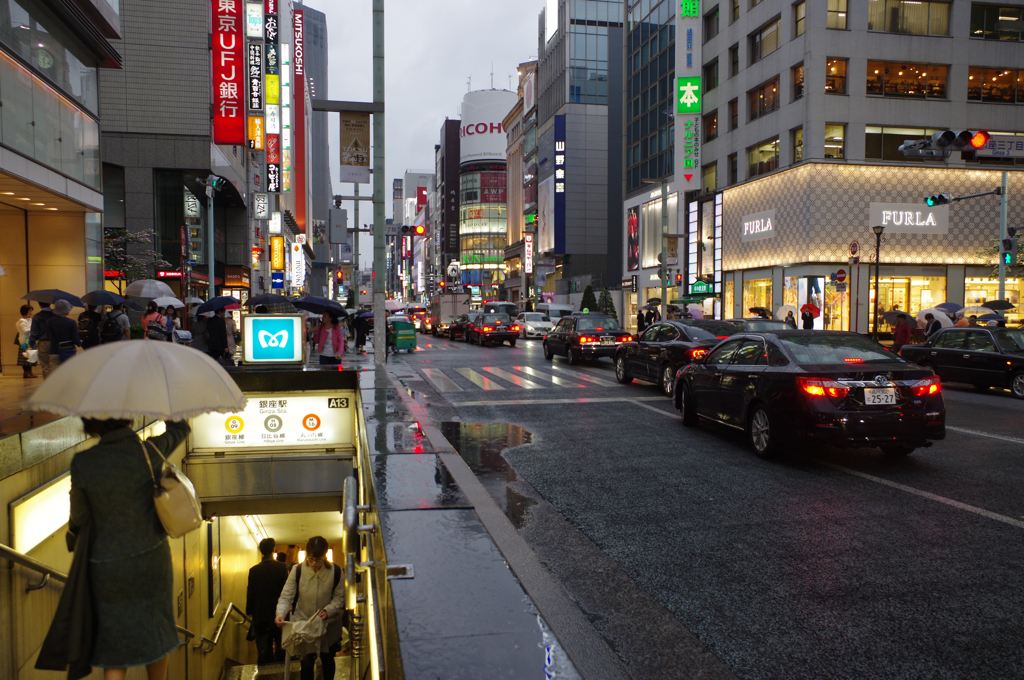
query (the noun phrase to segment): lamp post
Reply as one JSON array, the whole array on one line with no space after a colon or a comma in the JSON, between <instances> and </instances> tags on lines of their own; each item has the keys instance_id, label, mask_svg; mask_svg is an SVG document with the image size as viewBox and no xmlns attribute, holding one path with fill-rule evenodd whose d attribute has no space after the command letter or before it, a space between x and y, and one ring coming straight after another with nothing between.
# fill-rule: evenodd
<instances>
[{"instance_id":1,"label":"lamp post","mask_svg":"<svg viewBox=\"0 0 1024 680\"><path fill-rule=\"evenodd\" d=\"M873 226L872 229L876 236L876 243L874 301L874 314L873 335L877 343L878 337L879 311L879 276L880 254L880 245L885 226Z\"/></svg>"}]
</instances>

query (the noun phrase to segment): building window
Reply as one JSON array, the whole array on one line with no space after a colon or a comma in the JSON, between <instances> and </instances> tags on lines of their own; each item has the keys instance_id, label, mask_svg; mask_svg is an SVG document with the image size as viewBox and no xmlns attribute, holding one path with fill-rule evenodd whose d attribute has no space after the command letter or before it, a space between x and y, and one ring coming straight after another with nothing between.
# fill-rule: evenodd
<instances>
[{"instance_id":1,"label":"building window","mask_svg":"<svg viewBox=\"0 0 1024 680\"><path fill-rule=\"evenodd\" d=\"M805 30L806 10L806 2L802 1L794 4L794 15L795 37L798 37L804 34Z\"/></svg>"},{"instance_id":2,"label":"building window","mask_svg":"<svg viewBox=\"0 0 1024 680\"><path fill-rule=\"evenodd\" d=\"M729 48L729 61L730 65L729 72L729 76L732 77L738 75L739 69L739 48L738 44L735 44Z\"/></svg>"},{"instance_id":3,"label":"building window","mask_svg":"<svg viewBox=\"0 0 1024 680\"><path fill-rule=\"evenodd\" d=\"M750 7L752 8L757 6L763 0L751 0L750 3Z\"/></svg>"},{"instance_id":4,"label":"building window","mask_svg":"<svg viewBox=\"0 0 1024 680\"><path fill-rule=\"evenodd\" d=\"M716 59L704 65L703 72L703 77L704 93L708 92L714 89L718 86L718 60Z\"/></svg>"},{"instance_id":5,"label":"building window","mask_svg":"<svg viewBox=\"0 0 1024 680\"><path fill-rule=\"evenodd\" d=\"M717 188L717 163L713 163L704 166L702 170L703 188L704 193L714 192Z\"/></svg>"},{"instance_id":6,"label":"building window","mask_svg":"<svg viewBox=\"0 0 1024 680\"><path fill-rule=\"evenodd\" d=\"M793 162L796 163L803 161L803 133L802 126L791 131Z\"/></svg>"},{"instance_id":7,"label":"building window","mask_svg":"<svg viewBox=\"0 0 1024 680\"><path fill-rule=\"evenodd\" d=\"M949 36L949 23L950 3L920 0L868 0L868 30L882 32L915 35Z\"/></svg>"},{"instance_id":8,"label":"building window","mask_svg":"<svg viewBox=\"0 0 1024 680\"><path fill-rule=\"evenodd\" d=\"M703 116L703 123L704 141L707 142L714 140L717 136L718 118L716 110Z\"/></svg>"},{"instance_id":9,"label":"building window","mask_svg":"<svg viewBox=\"0 0 1024 680\"><path fill-rule=\"evenodd\" d=\"M703 20L703 42L706 43L716 37L719 31L719 9L717 4L711 11L704 15Z\"/></svg>"},{"instance_id":10,"label":"building window","mask_svg":"<svg viewBox=\"0 0 1024 680\"><path fill-rule=\"evenodd\" d=\"M1024 103L1024 72L1010 69L998 69L969 67L968 100L973 101L1004 103Z\"/></svg>"},{"instance_id":11,"label":"building window","mask_svg":"<svg viewBox=\"0 0 1024 680\"><path fill-rule=\"evenodd\" d=\"M804 93L804 65L801 63L791 69L792 73L793 91L793 99L794 101L803 97Z\"/></svg>"},{"instance_id":12,"label":"building window","mask_svg":"<svg viewBox=\"0 0 1024 680\"><path fill-rule=\"evenodd\" d=\"M780 104L778 93L779 79L778 76L756 88L748 93L750 117L750 120L754 120L778 109Z\"/></svg>"},{"instance_id":13,"label":"building window","mask_svg":"<svg viewBox=\"0 0 1024 680\"><path fill-rule=\"evenodd\" d=\"M827 60L826 67L826 93L831 94L847 94L846 82L847 59L832 58Z\"/></svg>"},{"instance_id":14,"label":"building window","mask_svg":"<svg viewBox=\"0 0 1024 680\"><path fill-rule=\"evenodd\" d=\"M970 37L989 40L1020 41L1022 32L1018 30L1010 30L999 27L999 22L1018 21L1022 19L1022 10L1018 8L1004 7L997 5L991 5L972 3L970 31Z\"/></svg>"},{"instance_id":15,"label":"building window","mask_svg":"<svg viewBox=\"0 0 1024 680\"><path fill-rule=\"evenodd\" d=\"M866 95L892 97L932 99L947 99L947 89L948 65L913 64L894 62L882 62L868 61L867 72ZM971 80L968 87L969 99L970 95Z\"/></svg>"},{"instance_id":16,"label":"building window","mask_svg":"<svg viewBox=\"0 0 1024 680\"><path fill-rule=\"evenodd\" d=\"M847 27L847 0L828 0L828 7L827 28L845 30Z\"/></svg>"},{"instance_id":17,"label":"building window","mask_svg":"<svg viewBox=\"0 0 1024 680\"><path fill-rule=\"evenodd\" d=\"M750 46L750 63L754 64L778 49L780 45L780 38L781 20L776 18L748 37Z\"/></svg>"},{"instance_id":18,"label":"building window","mask_svg":"<svg viewBox=\"0 0 1024 680\"><path fill-rule=\"evenodd\" d=\"M738 155L734 153L728 156L728 180L730 185L738 183Z\"/></svg>"},{"instance_id":19,"label":"building window","mask_svg":"<svg viewBox=\"0 0 1024 680\"><path fill-rule=\"evenodd\" d=\"M730 131L736 130L738 127L738 99L733 99L728 103L729 109Z\"/></svg>"},{"instance_id":20,"label":"building window","mask_svg":"<svg viewBox=\"0 0 1024 680\"><path fill-rule=\"evenodd\" d=\"M775 137L747 149L749 169L748 176L754 177L766 174L774 170L778 167L779 159L779 138Z\"/></svg>"},{"instance_id":21,"label":"building window","mask_svg":"<svg viewBox=\"0 0 1024 680\"><path fill-rule=\"evenodd\" d=\"M826 123L825 127L824 150L824 158L829 158L838 159L845 158L845 124Z\"/></svg>"},{"instance_id":22,"label":"building window","mask_svg":"<svg viewBox=\"0 0 1024 680\"><path fill-rule=\"evenodd\" d=\"M739 17L740 9L740 4L739 0L731 0L731 16L730 23L737 21Z\"/></svg>"},{"instance_id":23,"label":"building window","mask_svg":"<svg viewBox=\"0 0 1024 680\"><path fill-rule=\"evenodd\" d=\"M865 159L876 159L892 161L921 161L925 159L906 158L899 150L899 146L909 139L927 139L934 133L941 130L933 129L869 126L865 127ZM943 159L933 159L941 162Z\"/></svg>"}]
</instances>

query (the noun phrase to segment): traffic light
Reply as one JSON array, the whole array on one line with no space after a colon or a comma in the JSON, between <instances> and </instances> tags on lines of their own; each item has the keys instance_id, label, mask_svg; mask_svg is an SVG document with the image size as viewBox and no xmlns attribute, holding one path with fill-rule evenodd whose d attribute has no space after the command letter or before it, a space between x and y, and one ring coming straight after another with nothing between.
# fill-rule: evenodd
<instances>
[{"instance_id":1,"label":"traffic light","mask_svg":"<svg viewBox=\"0 0 1024 680\"><path fill-rule=\"evenodd\" d=\"M406 225L401 227L402 235L422 236L427 233L427 228L423 225L410 226Z\"/></svg>"},{"instance_id":2,"label":"traffic light","mask_svg":"<svg viewBox=\"0 0 1024 680\"><path fill-rule=\"evenodd\" d=\"M675 275L675 282L676 286L678 286L682 285L682 282L683 278L681 273L677 270L677 272Z\"/></svg>"},{"instance_id":3,"label":"traffic light","mask_svg":"<svg viewBox=\"0 0 1024 680\"><path fill-rule=\"evenodd\" d=\"M443 278L438 281L438 285L441 292L445 292L444 291L446 284Z\"/></svg>"},{"instance_id":4,"label":"traffic light","mask_svg":"<svg viewBox=\"0 0 1024 680\"><path fill-rule=\"evenodd\" d=\"M970 152L984 147L991 137L987 131L972 131L966 130L960 131L946 130L933 133L929 140L906 140L898 149L908 158L946 158L954 151L966 151Z\"/></svg>"},{"instance_id":5,"label":"traffic light","mask_svg":"<svg viewBox=\"0 0 1024 680\"><path fill-rule=\"evenodd\" d=\"M949 205L952 201L952 197L950 193L942 193L928 196L924 200L927 206L932 207L940 205Z\"/></svg>"},{"instance_id":6,"label":"traffic light","mask_svg":"<svg viewBox=\"0 0 1024 680\"><path fill-rule=\"evenodd\" d=\"M1000 263L1004 265L1015 265L1017 260L1018 244L1017 238L1006 238L1000 240Z\"/></svg>"}]
</instances>

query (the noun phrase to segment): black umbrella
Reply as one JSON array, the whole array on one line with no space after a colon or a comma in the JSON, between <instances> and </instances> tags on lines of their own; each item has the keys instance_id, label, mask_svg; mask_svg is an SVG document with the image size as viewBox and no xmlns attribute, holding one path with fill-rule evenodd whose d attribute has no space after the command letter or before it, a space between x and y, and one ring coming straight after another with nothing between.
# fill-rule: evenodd
<instances>
[{"instance_id":1,"label":"black umbrella","mask_svg":"<svg viewBox=\"0 0 1024 680\"><path fill-rule=\"evenodd\" d=\"M297 308L317 314L321 314L330 311L342 317L348 316L348 312L339 302L331 300L325 297L309 295L289 301Z\"/></svg>"},{"instance_id":2,"label":"black umbrella","mask_svg":"<svg viewBox=\"0 0 1024 680\"><path fill-rule=\"evenodd\" d=\"M653 305L660 306L662 302L661 298L659 297L654 297L647 300L647 304L649 305Z\"/></svg>"},{"instance_id":3,"label":"black umbrella","mask_svg":"<svg viewBox=\"0 0 1024 680\"><path fill-rule=\"evenodd\" d=\"M982 306L994 310L1005 310L1015 308L1013 307L1017 306L1005 300L993 300L982 303Z\"/></svg>"},{"instance_id":4,"label":"black umbrella","mask_svg":"<svg viewBox=\"0 0 1024 680\"><path fill-rule=\"evenodd\" d=\"M208 312L214 312L220 309L228 307L232 305L240 306L238 300L231 296L218 296L204 303L195 309L195 314L200 314Z\"/></svg>"},{"instance_id":5,"label":"black umbrella","mask_svg":"<svg viewBox=\"0 0 1024 680\"><path fill-rule=\"evenodd\" d=\"M34 301L52 304L58 300L65 300L75 307L84 308L85 304L80 298L74 295L58 289L41 289L32 291L25 295L22 299L30 301Z\"/></svg>"},{"instance_id":6,"label":"black umbrella","mask_svg":"<svg viewBox=\"0 0 1024 680\"><path fill-rule=\"evenodd\" d=\"M881 312L882 319L888 324L894 326L898 323L900 317L907 317L909 323L911 319L910 315L905 312L896 310Z\"/></svg>"},{"instance_id":7,"label":"black umbrella","mask_svg":"<svg viewBox=\"0 0 1024 680\"><path fill-rule=\"evenodd\" d=\"M753 308L749 308L748 312L755 314L762 315L766 318L773 318L771 311L763 307L755 307Z\"/></svg>"},{"instance_id":8,"label":"black umbrella","mask_svg":"<svg viewBox=\"0 0 1024 680\"><path fill-rule=\"evenodd\" d=\"M658 307L650 305L646 305L640 308L642 309L652 311L658 311Z\"/></svg>"},{"instance_id":9,"label":"black umbrella","mask_svg":"<svg viewBox=\"0 0 1024 680\"><path fill-rule=\"evenodd\" d=\"M372 311L361 312L357 317L358 318L373 318L374 315Z\"/></svg>"},{"instance_id":10,"label":"black umbrella","mask_svg":"<svg viewBox=\"0 0 1024 680\"><path fill-rule=\"evenodd\" d=\"M97 289L89 292L80 298L84 303L97 306L108 305L116 305L125 303L125 298L115 293L101 289Z\"/></svg>"},{"instance_id":11,"label":"black umbrella","mask_svg":"<svg viewBox=\"0 0 1024 680\"><path fill-rule=\"evenodd\" d=\"M256 305L293 304L295 299L275 294L264 294L253 297L250 297L244 304L251 307Z\"/></svg>"}]
</instances>

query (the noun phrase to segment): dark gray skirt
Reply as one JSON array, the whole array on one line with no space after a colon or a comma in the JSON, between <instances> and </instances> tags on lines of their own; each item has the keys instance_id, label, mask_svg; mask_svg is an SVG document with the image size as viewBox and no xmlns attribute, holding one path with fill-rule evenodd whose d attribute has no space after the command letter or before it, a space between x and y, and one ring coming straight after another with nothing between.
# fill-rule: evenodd
<instances>
[{"instance_id":1,"label":"dark gray skirt","mask_svg":"<svg viewBox=\"0 0 1024 680\"><path fill-rule=\"evenodd\" d=\"M92 665L103 668L119 668L143 665L158 661L181 645L176 629L173 605L173 583L172 562L169 544L166 539L150 549L135 555L110 561L90 562L90 582L92 586L95 628Z\"/></svg>"}]
</instances>

